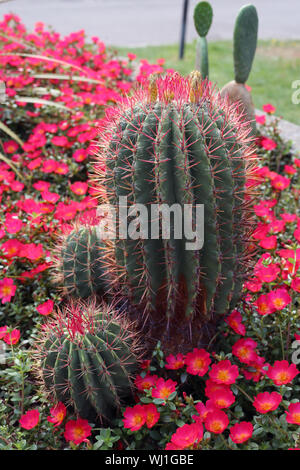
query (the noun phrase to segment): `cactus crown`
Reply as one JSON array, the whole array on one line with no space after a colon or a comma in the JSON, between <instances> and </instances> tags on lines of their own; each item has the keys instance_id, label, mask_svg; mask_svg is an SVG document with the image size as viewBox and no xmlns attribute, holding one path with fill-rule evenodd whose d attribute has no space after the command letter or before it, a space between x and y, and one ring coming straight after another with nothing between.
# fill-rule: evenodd
<instances>
[{"instance_id":1,"label":"cactus crown","mask_svg":"<svg viewBox=\"0 0 300 470\"><path fill-rule=\"evenodd\" d=\"M242 7L237 17L234 32L234 60L235 82L244 84L247 82L252 66L257 44L258 26L258 18L257 11L254 5L247 5Z\"/></svg>"},{"instance_id":2,"label":"cactus crown","mask_svg":"<svg viewBox=\"0 0 300 470\"><path fill-rule=\"evenodd\" d=\"M197 4L194 10L194 16L193 14L195 28L200 37L204 37L207 35L212 23L213 15L213 11L211 6L210 3L206 2L207 1L202 1Z\"/></svg>"},{"instance_id":3,"label":"cactus crown","mask_svg":"<svg viewBox=\"0 0 300 470\"><path fill-rule=\"evenodd\" d=\"M142 87L109 114L108 127L101 138L100 151L95 168L96 181L99 191L100 202L108 202L117 209L119 196L127 196L129 206L139 202L150 209L151 204L186 205L203 204L205 208L204 235L204 247L200 250L186 250L187 239L184 234L181 239L176 238L174 221L170 222L170 239L162 239L160 226L160 238L115 239L116 263L126 271L119 288L130 299L130 303L144 312L161 331L163 320L170 331L171 325L182 328L197 317L203 322L217 314L225 314L238 300L248 259L247 250L248 233L252 226L250 214L252 201L246 186L246 179L251 173L253 158L249 126L237 112L236 107L222 101L206 81L201 81L199 72L186 79L175 74L157 79L155 88L152 80L149 87ZM102 194L106 187L106 199Z\"/></svg>"},{"instance_id":4,"label":"cactus crown","mask_svg":"<svg viewBox=\"0 0 300 470\"><path fill-rule=\"evenodd\" d=\"M58 311L52 320L43 326L39 336L38 348L35 354L37 359L39 377L51 399L57 401L61 401L72 408L83 418L92 419L96 417L106 421L113 417L123 398L131 395L132 384L131 378L137 367L138 359L138 352L136 338L130 324L119 316L112 306L108 307L104 303L97 307L94 300L86 304L72 301L63 311Z\"/></svg>"}]
</instances>

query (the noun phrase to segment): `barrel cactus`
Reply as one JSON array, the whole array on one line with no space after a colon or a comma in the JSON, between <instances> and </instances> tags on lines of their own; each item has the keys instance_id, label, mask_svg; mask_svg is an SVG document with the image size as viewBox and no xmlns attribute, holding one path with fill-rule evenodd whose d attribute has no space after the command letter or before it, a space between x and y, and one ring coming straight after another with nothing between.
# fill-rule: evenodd
<instances>
[{"instance_id":1,"label":"barrel cactus","mask_svg":"<svg viewBox=\"0 0 300 470\"><path fill-rule=\"evenodd\" d=\"M53 279L56 284L63 287L63 293L70 296L84 299L92 296L99 295L102 297L108 296L113 286L113 264L110 254L110 246L108 241L100 240L97 234L97 230L96 226L82 225L75 223L73 229L70 233L62 235L54 257L54 262ZM106 267L109 266L109 276Z\"/></svg>"},{"instance_id":2,"label":"barrel cactus","mask_svg":"<svg viewBox=\"0 0 300 470\"><path fill-rule=\"evenodd\" d=\"M240 102L241 110L244 111L247 117L252 123L253 131L255 131L255 112L254 107L250 93L245 86L251 70L257 46L258 24L258 18L257 11L254 5L247 5L242 7L237 17L234 32L234 68L235 80L225 85L221 92L221 96L227 96L231 102Z\"/></svg>"},{"instance_id":3,"label":"barrel cactus","mask_svg":"<svg viewBox=\"0 0 300 470\"><path fill-rule=\"evenodd\" d=\"M236 108L223 101L206 82L202 81L199 73L195 72L187 79L176 74L150 81L149 86L136 90L135 95L108 113L108 127L101 137L99 156L95 166L95 190L99 195L99 203L109 204L117 213L119 221L118 233L115 240L115 263L124 271L119 281L119 294L127 298L130 306L128 314L141 321L145 332L151 340L162 340L165 349L177 351L193 344L207 344L213 334L210 326L236 305L241 293L242 284L249 260L247 246L252 225L251 210L252 199L246 183L253 164L253 149L249 135L251 131L249 124L240 116ZM204 245L202 249L187 249L188 236L177 237L175 220L170 219L170 237L163 237L161 213L153 215L152 208L166 206L170 208L175 204L182 208L204 205ZM134 223L136 229L141 229L140 219L133 217L136 203L147 210L148 230L152 229L153 222L159 223L159 234L155 238L141 233L126 237L127 231ZM125 228L121 213L124 209L119 201L127 199L128 216L125 236L119 233ZM193 227L195 224L195 211L192 211Z\"/></svg>"},{"instance_id":4,"label":"barrel cactus","mask_svg":"<svg viewBox=\"0 0 300 470\"><path fill-rule=\"evenodd\" d=\"M51 401L60 401L74 410L80 417L92 420L98 418L105 422L113 418L121 404L123 399L128 399L132 393L132 383L131 378L137 369L138 361L138 354L136 338L131 325L117 314L113 307L105 304L96 305L93 300L88 303L76 302L72 301L65 309L56 313L55 317L42 327L39 337L38 347L36 353L38 374L46 392L50 395Z\"/></svg>"},{"instance_id":5,"label":"barrel cactus","mask_svg":"<svg viewBox=\"0 0 300 470\"><path fill-rule=\"evenodd\" d=\"M200 71L204 79L208 78L209 72L208 47L206 37L211 26L213 15L213 11L211 6L207 1L203 1L198 3L195 7L193 16L195 28L199 36L197 41L196 60L196 69Z\"/></svg>"}]
</instances>

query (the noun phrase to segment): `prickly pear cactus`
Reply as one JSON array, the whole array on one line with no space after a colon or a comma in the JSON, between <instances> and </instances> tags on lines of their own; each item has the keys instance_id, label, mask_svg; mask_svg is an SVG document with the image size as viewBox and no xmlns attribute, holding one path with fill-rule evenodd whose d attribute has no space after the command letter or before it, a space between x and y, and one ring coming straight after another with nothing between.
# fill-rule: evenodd
<instances>
[{"instance_id":1,"label":"prickly pear cactus","mask_svg":"<svg viewBox=\"0 0 300 470\"><path fill-rule=\"evenodd\" d=\"M234 32L234 59L235 81L238 83L244 84L247 82L251 69L256 50L258 30L258 18L257 11L254 5L247 5L242 7L237 17Z\"/></svg>"},{"instance_id":2,"label":"prickly pear cactus","mask_svg":"<svg viewBox=\"0 0 300 470\"><path fill-rule=\"evenodd\" d=\"M253 159L249 125L244 122L234 107L223 102L200 77L200 73L194 72L188 80L176 74L150 81L149 90L145 87L137 91L134 96L110 113L108 127L100 142L99 164L95 168L95 179L99 189L99 203L109 203L120 214L120 199L127 197L128 211L135 204L142 204L146 209L150 227L154 219L151 210L152 206L165 204L169 207L177 203L181 209L186 205L204 205L204 246L200 249L187 249L188 238L184 235L178 240L174 219L170 223L170 238L164 240L161 227L158 238L145 237L141 234L136 237L117 237L115 241L115 255L117 264L126 272L120 281L120 292L129 299L130 304L147 326L147 331L154 338L160 339L164 335L164 344L178 348L193 336L196 342L203 340L203 330L208 328L208 324L234 307L241 294L241 288L248 262L247 245L252 224L251 198L246 187L246 180L251 171ZM132 223L140 225L129 216L127 229ZM103 187L107 189L103 199ZM161 214L157 219L161 223Z\"/></svg>"},{"instance_id":3,"label":"prickly pear cactus","mask_svg":"<svg viewBox=\"0 0 300 470\"><path fill-rule=\"evenodd\" d=\"M60 401L75 410L81 418L92 419L99 418L104 421L108 421L115 416L123 398L129 398L132 393L132 385L131 378L136 370L138 361L136 340L134 334L130 333L131 325L115 313L114 308L101 303L97 308L94 302L86 304L79 302L75 303L71 302L62 312L58 311L55 317L46 324L40 332L38 347L36 354L38 374L45 390L55 402Z\"/></svg>"},{"instance_id":4,"label":"prickly pear cactus","mask_svg":"<svg viewBox=\"0 0 300 470\"><path fill-rule=\"evenodd\" d=\"M256 50L258 29L258 18L256 9L254 5L248 5L241 8L235 23L234 36L234 65L235 79L224 86L221 92L221 97L227 97L230 103L236 103L251 124L253 136L256 133L255 110L251 94L247 88L246 85L251 69Z\"/></svg>"},{"instance_id":5,"label":"prickly pear cactus","mask_svg":"<svg viewBox=\"0 0 300 470\"><path fill-rule=\"evenodd\" d=\"M208 78L209 72L208 47L206 37L210 28L212 21L213 15L213 11L211 6L208 2L204 1L197 4L194 10L194 16L193 14L195 28L199 36L197 43L196 58L196 69L200 70L203 78Z\"/></svg>"}]
</instances>

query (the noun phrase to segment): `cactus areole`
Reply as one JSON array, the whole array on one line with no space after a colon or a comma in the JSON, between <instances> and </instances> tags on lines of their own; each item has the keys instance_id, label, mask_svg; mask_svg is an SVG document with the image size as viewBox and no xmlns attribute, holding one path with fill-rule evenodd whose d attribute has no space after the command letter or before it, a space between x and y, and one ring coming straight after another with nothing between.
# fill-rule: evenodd
<instances>
[{"instance_id":1,"label":"cactus areole","mask_svg":"<svg viewBox=\"0 0 300 470\"><path fill-rule=\"evenodd\" d=\"M128 213L135 204L142 204L149 212L149 232L154 221L150 214L152 205L172 207L175 203L182 208L186 205L204 205L204 246L200 249L186 249L188 239L183 232L181 239L176 237L175 218L170 217L170 238L163 238L161 227L158 238L120 236L117 231L114 243L115 262L119 273L119 294L127 298L133 317L141 321L145 332L154 341L160 339L167 350L178 350L207 343L213 334L210 326L235 306L241 295L242 284L250 259L248 246L252 223L252 199L247 181L252 171L254 158L249 125L238 113L237 109L222 100L206 81L202 81L199 72L194 72L187 79L175 74L151 80L136 91L133 96L108 112L107 119L108 124L101 137L99 154L95 163L95 189L99 197L99 204L107 203L116 210L119 229L123 222L119 207L120 197L127 197ZM161 213L157 217L161 223Z\"/></svg>"}]
</instances>

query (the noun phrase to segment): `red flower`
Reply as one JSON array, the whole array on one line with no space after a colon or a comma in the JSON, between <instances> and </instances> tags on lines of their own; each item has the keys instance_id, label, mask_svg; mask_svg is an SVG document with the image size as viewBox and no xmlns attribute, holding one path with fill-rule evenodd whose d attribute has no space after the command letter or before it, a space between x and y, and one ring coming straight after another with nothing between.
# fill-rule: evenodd
<instances>
[{"instance_id":1,"label":"red flower","mask_svg":"<svg viewBox=\"0 0 300 470\"><path fill-rule=\"evenodd\" d=\"M273 305L271 305L270 299L268 294L263 294L259 296L255 303L256 307L257 305L258 313L263 316L274 313L275 311L275 309Z\"/></svg>"},{"instance_id":2,"label":"red flower","mask_svg":"<svg viewBox=\"0 0 300 470\"><path fill-rule=\"evenodd\" d=\"M59 402L59 403L50 409L50 412L51 416L47 417L48 422L54 424L54 427L59 426L63 421L66 415L66 409L65 405L61 402Z\"/></svg>"},{"instance_id":3,"label":"red flower","mask_svg":"<svg viewBox=\"0 0 300 470\"><path fill-rule=\"evenodd\" d=\"M274 366L270 366L265 374L278 386L289 383L297 376L299 372L295 364L290 364L285 360L281 361L275 361Z\"/></svg>"},{"instance_id":4,"label":"red flower","mask_svg":"<svg viewBox=\"0 0 300 470\"><path fill-rule=\"evenodd\" d=\"M256 118L256 122L259 124L264 125L266 121L266 116L264 115L256 115L255 118Z\"/></svg>"},{"instance_id":5,"label":"red flower","mask_svg":"<svg viewBox=\"0 0 300 470\"><path fill-rule=\"evenodd\" d=\"M157 410L156 406L155 405L151 403L151 404L144 405L144 410L146 418L146 425L149 429L153 427L158 421L160 416L160 414Z\"/></svg>"},{"instance_id":6,"label":"red flower","mask_svg":"<svg viewBox=\"0 0 300 470\"><path fill-rule=\"evenodd\" d=\"M288 293L286 288L278 288L268 294L268 298L270 301L272 307L276 310L281 310L287 306L292 300L289 294Z\"/></svg>"},{"instance_id":7,"label":"red flower","mask_svg":"<svg viewBox=\"0 0 300 470\"><path fill-rule=\"evenodd\" d=\"M53 145L60 146L60 147L64 147L68 145L68 139L64 136L54 136L51 141Z\"/></svg>"},{"instance_id":8,"label":"red flower","mask_svg":"<svg viewBox=\"0 0 300 470\"><path fill-rule=\"evenodd\" d=\"M275 113L276 109L274 106L269 103L264 105L263 106L263 111L269 114L271 114Z\"/></svg>"},{"instance_id":9,"label":"red flower","mask_svg":"<svg viewBox=\"0 0 300 470\"><path fill-rule=\"evenodd\" d=\"M91 427L88 423L88 421L84 419L79 418L75 421L76 420L71 420L66 423L64 435L66 441L70 441L77 445L81 443L87 439L91 434Z\"/></svg>"},{"instance_id":10,"label":"red flower","mask_svg":"<svg viewBox=\"0 0 300 470\"><path fill-rule=\"evenodd\" d=\"M5 342L10 345L12 345L17 344L20 338L20 330L16 329L14 329L9 332L3 337L4 342Z\"/></svg>"},{"instance_id":11,"label":"red flower","mask_svg":"<svg viewBox=\"0 0 300 470\"><path fill-rule=\"evenodd\" d=\"M248 364L256 360L257 356L255 349L257 347L257 343L253 340L250 338L244 338L239 340L233 345L232 350L233 355L237 357L242 363Z\"/></svg>"},{"instance_id":12,"label":"red flower","mask_svg":"<svg viewBox=\"0 0 300 470\"><path fill-rule=\"evenodd\" d=\"M281 190L279 191L286 189L290 184L290 179L286 177L279 175L276 176L276 177L272 179L271 184L272 187L277 190Z\"/></svg>"},{"instance_id":13,"label":"red flower","mask_svg":"<svg viewBox=\"0 0 300 470\"><path fill-rule=\"evenodd\" d=\"M166 359L166 363L165 368L171 370L176 370L182 368L185 364L185 359L183 355L181 354L177 354L176 356L172 355L167 356Z\"/></svg>"},{"instance_id":14,"label":"red flower","mask_svg":"<svg viewBox=\"0 0 300 470\"><path fill-rule=\"evenodd\" d=\"M277 146L276 142L271 139L267 138L262 138L260 142L261 146L265 149L268 150L272 150L276 148Z\"/></svg>"},{"instance_id":15,"label":"red flower","mask_svg":"<svg viewBox=\"0 0 300 470\"><path fill-rule=\"evenodd\" d=\"M24 415L22 415L19 421L20 426L25 429L29 430L33 428L38 424L39 420L39 411L36 409L35 409L27 411Z\"/></svg>"},{"instance_id":16,"label":"red flower","mask_svg":"<svg viewBox=\"0 0 300 470\"><path fill-rule=\"evenodd\" d=\"M82 195L86 194L88 188L88 184L84 182L80 182L78 181L70 185L70 187L71 191L78 195Z\"/></svg>"},{"instance_id":17,"label":"red flower","mask_svg":"<svg viewBox=\"0 0 300 470\"><path fill-rule=\"evenodd\" d=\"M279 393L275 392L262 392L264 393L259 393L255 398L253 404L254 408L255 407L258 412L264 414L277 409L282 400L282 396Z\"/></svg>"},{"instance_id":18,"label":"red flower","mask_svg":"<svg viewBox=\"0 0 300 470\"><path fill-rule=\"evenodd\" d=\"M14 140L8 140L10 141L3 142L3 147L5 152L9 154L15 154L19 146Z\"/></svg>"},{"instance_id":19,"label":"red flower","mask_svg":"<svg viewBox=\"0 0 300 470\"><path fill-rule=\"evenodd\" d=\"M300 294L300 277L297 277L293 279L291 283L291 288L297 292L299 292Z\"/></svg>"},{"instance_id":20,"label":"red flower","mask_svg":"<svg viewBox=\"0 0 300 470\"><path fill-rule=\"evenodd\" d=\"M193 448L193 446L201 440L203 436L203 428L201 424L197 423L193 423L191 424L184 424L182 427L178 428L171 438L171 442L166 445L166 450L181 450L189 448Z\"/></svg>"},{"instance_id":21,"label":"red flower","mask_svg":"<svg viewBox=\"0 0 300 470\"><path fill-rule=\"evenodd\" d=\"M220 434L225 430L229 423L229 421L228 417L224 411L217 409L219 410L215 410L208 412L208 413L205 420L205 426L207 430L215 434Z\"/></svg>"},{"instance_id":22,"label":"red flower","mask_svg":"<svg viewBox=\"0 0 300 470\"><path fill-rule=\"evenodd\" d=\"M221 390L230 390L230 387L227 385L217 383L210 379L209 378L206 382L205 394L208 398L212 398L212 397L216 391Z\"/></svg>"},{"instance_id":23,"label":"red flower","mask_svg":"<svg viewBox=\"0 0 300 470\"><path fill-rule=\"evenodd\" d=\"M232 365L230 361L228 360L223 360L216 364L213 364L210 372L209 375L212 380L220 384L230 385L231 384L235 383L236 380L239 374L239 371L237 366L236 365Z\"/></svg>"},{"instance_id":24,"label":"red flower","mask_svg":"<svg viewBox=\"0 0 300 470\"><path fill-rule=\"evenodd\" d=\"M230 428L230 437L233 442L239 444L244 442L248 440L252 436L253 432L253 425L249 422L245 422L244 420L243 422L237 423Z\"/></svg>"},{"instance_id":25,"label":"red flower","mask_svg":"<svg viewBox=\"0 0 300 470\"><path fill-rule=\"evenodd\" d=\"M207 352L203 349L199 349L195 348L192 352L187 354L185 358L185 363L187 366L187 372L191 374L192 375L197 375L202 376L206 374L210 365L211 361L209 353Z\"/></svg>"},{"instance_id":26,"label":"red flower","mask_svg":"<svg viewBox=\"0 0 300 470\"><path fill-rule=\"evenodd\" d=\"M236 310L233 310L229 316L225 319L225 321L236 333L241 335L244 336L246 332L246 328L245 327L242 323L242 317L241 313Z\"/></svg>"},{"instance_id":27,"label":"red flower","mask_svg":"<svg viewBox=\"0 0 300 470\"><path fill-rule=\"evenodd\" d=\"M124 417L123 421L124 425L124 428L129 429L132 431L136 431L140 429L146 422L146 415L144 406L138 404L131 408L127 407L124 413Z\"/></svg>"},{"instance_id":28,"label":"red flower","mask_svg":"<svg viewBox=\"0 0 300 470\"><path fill-rule=\"evenodd\" d=\"M266 237L259 242L259 244L262 248L266 249L270 249L271 250L276 248L277 246L277 237L274 235Z\"/></svg>"},{"instance_id":29,"label":"red flower","mask_svg":"<svg viewBox=\"0 0 300 470\"><path fill-rule=\"evenodd\" d=\"M135 380L135 386L136 386L138 390L142 391L147 390L154 386L155 385L158 378L158 376L156 375L152 375L148 374L143 377L140 375L137 376Z\"/></svg>"},{"instance_id":30,"label":"red flower","mask_svg":"<svg viewBox=\"0 0 300 470\"><path fill-rule=\"evenodd\" d=\"M224 389L216 390L213 394L212 392L211 399L212 405L217 408L227 408L231 406L235 401L235 397L231 390L222 388Z\"/></svg>"},{"instance_id":31,"label":"red flower","mask_svg":"<svg viewBox=\"0 0 300 470\"><path fill-rule=\"evenodd\" d=\"M11 298L15 295L16 290L16 286L14 284L12 279L8 278L3 278L0 282L0 297L2 300L2 304L7 303L5 302L10 302Z\"/></svg>"},{"instance_id":32,"label":"red flower","mask_svg":"<svg viewBox=\"0 0 300 470\"><path fill-rule=\"evenodd\" d=\"M291 424L296 424L300 426L300 402L295 402L297 403L291 403L288 408L288 411L284 412L286 413L286 421Z\"/></svg>"},{"instance_id":33,"label":"red flower","mask_svg":"<svg viewBox=\"0 0 300 470\"><path fill-rule=\"evenodd\" d=\"M36 307L37 311L42 315L46 316L50 314L53 310L54 304L54 302L50 299L41 304Z\"/></svg>"},{"instance_id":34,"label":"red flower","mask_svg":"<svg viewBox=\"0 0 300 470\"><path fill-rule=\"evenodd\" d=\"M177 383L170 379L166 380L162 379L164 378L159 378L156 382L155 387L152 391L152 397L166 400L172 393L176 391L176 387Z\"/></svg>"},{"instance_id":35,"label":"red flower","mask_svg":"<svg viewBox=\"0 0 300 470\"><path fill-rule=\"evenodd\" d=\"M2 326L4 327L0 327L0 339L3 339L7 333L8 330L7 326Z\"/></svg>"}]
</instances>

